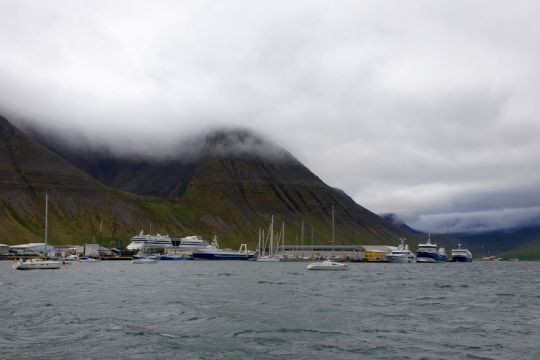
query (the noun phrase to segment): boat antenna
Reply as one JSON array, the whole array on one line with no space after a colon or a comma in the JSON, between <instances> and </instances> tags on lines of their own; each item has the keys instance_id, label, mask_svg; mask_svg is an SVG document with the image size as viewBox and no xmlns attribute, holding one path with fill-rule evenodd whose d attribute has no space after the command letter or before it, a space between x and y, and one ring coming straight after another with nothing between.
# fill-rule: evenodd
<instances>
[{"instance_id":1,"label":"boat antenna","mask_svg":"<svg viewBox=\"0 0 540 360\"><path fill-rule=\"evenodd\" d=\"M304 219L302 218L301 235L301 253L302 259L304 256Z\"/></svg>"},{"instance_id":2,"label":"boat antenna","mask_svg":"<svg viewBox=\"0 0 540 360\"><path fill-rule=\"evenodd\" d=\"M334 211L334 205L332 205L332 258L334 258L334 254L335 236L335 228Z\"/></svg>"},{"instance_id":3,"label":"boat antenna","mask_svg":"<svg viewBox=\"0 0 540 360\"><path fill-rule=\"evenodd\" d=\"M46 188L45 201L45 232L44 236L45 244L45 250L44 248L45 258L49 257L48 256L48 193Z\"/></svg>"}]
</instances>

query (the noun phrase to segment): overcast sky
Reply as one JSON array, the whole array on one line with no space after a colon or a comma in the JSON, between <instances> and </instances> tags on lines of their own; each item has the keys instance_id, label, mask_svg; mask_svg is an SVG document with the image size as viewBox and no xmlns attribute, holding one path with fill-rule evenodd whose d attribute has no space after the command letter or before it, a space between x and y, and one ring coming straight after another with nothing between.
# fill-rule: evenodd
<instances>
[{"instance_id":1,"label":"overcast sky","mask_svg":"<svg viewBox=\"0 0 540 360\"><path fill-rule=\"evenodd\" d=\"M30 122L63 133L77 133L97 142L128 149L142 141L164 147L209 126L248 126L289 150L328 184L343 189L360 204L377 213L393 212L402 216L411 226L430 231L483 230L510 227L540 222L540 3L533 1L289 1L75 1L40 1L4 0L0 2L0 113L19 123Z\"/></svg>"}]
</instances>

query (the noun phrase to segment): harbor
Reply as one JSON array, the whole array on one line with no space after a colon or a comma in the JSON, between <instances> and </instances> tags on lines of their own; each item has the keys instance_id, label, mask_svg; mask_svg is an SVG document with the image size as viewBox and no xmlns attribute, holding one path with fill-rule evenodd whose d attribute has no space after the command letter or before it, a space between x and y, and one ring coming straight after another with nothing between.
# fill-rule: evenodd
<instances>
[{"instance_id":1,"label":"harbor","mask_svg":"<svg viewBox=\"0 0 540 360\"><path fill-rule=\"evenodd\" d=\"M68 246L45 246L45 243L37 243L21 244L9 246L0 244L0 258L5 260L28 259L44 257L46 251L48 257L63 260L86 260L90 259L108 261L119 260L131 260L138 255L153 255L162 260L181 260L185 259L202 260L257 260L268 256L269 249L259 249L249 250L245 244L241 244L238 250L220 248L216 237L210 242L203 239L199 236L191 235L181 238L172 238L158 234L152 235L142 232L133 237L125 249L108 248L99 244L88 244ZM311 245L277 244L272 250L272 254L278 262L307 262L328 259L344 262L366 262L373 263L402 262L409 263L418 261L415 254L410 249L403 238L399 246L385 245ZM472 262L472 254L460 244L458 249L452 249L452 255L436 262L452 261L457 262ZM400 254L405 254L406 261L400 259ZM437 246L428 240L429 247ZM426 251L421 247L422 255Z\"/></svg>"}]
</instances>

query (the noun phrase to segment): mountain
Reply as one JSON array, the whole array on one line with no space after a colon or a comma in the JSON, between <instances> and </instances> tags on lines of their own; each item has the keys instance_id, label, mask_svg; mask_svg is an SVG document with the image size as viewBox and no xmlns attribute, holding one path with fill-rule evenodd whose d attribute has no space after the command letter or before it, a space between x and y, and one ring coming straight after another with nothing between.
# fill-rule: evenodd
<instances>
[{"instance_id":1,"label":"mountain","mask_svg":"<svg viewBox=\"0 0 540 360\"><path fill-rule=\"evenodd\" d=\"M3 122L10 130L3 135L19 147L32 149L25 159L20 159L8 148L2 148L2 153L15 158L1 165L5 168L17 168L21 162L29 162L26 170L32 186L24 189L24 196L29 197L28 193L37 194L27 203L33 214L33 225L25 224L27 215L16 203L13 196L9 206L17 210L12 214L9 235L31 226L34 239L40 235L42 199L45 185L59 197L56 206L63 220L62 225L56 222L58 242L78 242L95 232L101 218L123 219L115 222L116 235L106 231L112 238L122 236L125 242L134 232L152 222L154 230L177 236L196 232L208 238L215 232L224 244L235 248L240 242L247 242L253 247L257 239L258 228L268 226L272 215L276 215L277 223L286 223L286 242L293 243L299 240L301 220L305 221L307 235L313 230L316 243L329 243L331 230L331 206L335 206L336 220L336 242L345 244L396 243L401 236L415 237L357 204L346 194L327 185L289 153L246 130L215 131L189 143L197 148L186 157L183 153L165 158L117 155L113 153L89 148L77 149L42 135L36 137L41 143L35 141L14 128L3 118ZM12 185L6 184L0 196L5 199ZM25 182L20 179L14 186L21 187ZM74 180L62 182L67 174ZM86 221L92 226L79 226ZM68 232L63 227L77 228ZM110 228L112 224L108 223L103 228Z\"/></svg>"},{"instance_id":2,"label":"mountain","mask_svg":"<svg viewBox=\"0 0 540 360\"><path fill-rule=\"evenodd\" d=\"M517 258L525 260L540 260L540 226L529 226L516 229L509 229L485 232L465 233L431 234L432 241L447 249L456 248L457 244L461 244L472 252L474 257L492 256L507 258ZM407 232L425 237L428 235L409 227L397 214L390 213L381 215L381 217L395 225L399 226Z\"/></svg>"},{"instance_id":3,"label":"mountain","mask_svg":"<svg viewBox=\"0 0 540 360\"><path fill-rule=\"evenodd\" d=\"M51 242L58 244L90 242L93 238L97 241L102 240L109 245L118 243L121 239L126 240L151 222L158 228L169 230L182 228L182 222L179 215L172 214L165 223L152 209L153 202L103 185L61 157L17 129L4 118L0 116L0 243L40 242L43 238L45 192L49 193L50 236Z\"/></svg>"},{"instance_id":4,"label":"mountain","mask_svg":"<svg viewBox=\"0 0 540 360\"><path fill-rule=\"evenodd\" d=\"M540 260L540 226L528 226L523 228L501 230L478 233L459 233L451 234L451 236L459 239L469 247L474 252L480 256L488 256L492 255L505 258L517 258L531 260Z\"/></svg>"}]
</instances>

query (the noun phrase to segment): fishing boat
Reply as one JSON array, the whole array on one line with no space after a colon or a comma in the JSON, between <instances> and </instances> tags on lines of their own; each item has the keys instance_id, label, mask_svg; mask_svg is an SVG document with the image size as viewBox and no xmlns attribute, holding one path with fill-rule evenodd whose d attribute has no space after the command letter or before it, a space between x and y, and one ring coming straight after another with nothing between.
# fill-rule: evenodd
<instances>
[{"instance_id":1,"label":"fishing boat","mask_svg":"<svg viewBox=\"0 0 540 360\"><path fill-rule=\"evenodd\" d=\"M45 196L45 233L44 238L45 240L44 257L43 259L30 259L26 260L20 259L14 264L14 268L18 270L34 270L39 269L43 270L48 269L60 269L62 262L54 260L48 259L48 248L47 250L48 242L48 193Z\"/></svg>"},{"instance_id":2,"label":"fishing boat","mask_svg":"<svg viewBox=\"0 0 540 360\"><path fill-rule=\"evenodd\" d=\"M444 248L438 248L437 244L431 243L430 239L430 235L429 233L427 242L422 244L422 243L419 244L416 256L416 261L419 263L439 263L447 261L447 256Z\"/></svg>"},{"instance_id":3,"label":"fishing boat","mask_svg":"<svg viewBox=\"0 0 540 360\"><path fill-rule=\"evenodd\" d=\"M397 248L393 248L390 253L386 255L387 261L390 263L410 263L414 262L415 258L414 254L410 250L407 244L405 244L405 238L400 238L400 244Z\"/></svg>"},{"instance_id":4,"label":"fishing boat","mask_svg":"<svg viewBox=\"0 0 540 360\"><path fill-rule=\"evenodd\" d=\"M472 262L472 254L468 249L464 248L461 247L461 244L458 244L458 248L456 249L452 249L451 253L452 257L451 261L454 262Z\"/></svg>"},{"instance_id":5,"label":"fishing boat","mask_svg":"<svg viewBox=\"0 0 540 360\"><path fill-rule=\"evenodd\" d=\"M247 250L246 244L241 244L239 251L235 252L236 251L226 250L220 249L216 236L214 236L212 244L209 247L200 249L194 250L192 254L193 258L197 260L249 260L254 257L254 253Z\"/></svg>"},{"instance_id":6,"label":"fishing boat","mask_svg":"<svg viewBox=\"0 0 540 360\"><path fill-rule=\"evenodd\" d=\"M344 270L348 270L348 264L336 262L328 259L323 261L318 262L314 262L307 265L307 270L325 270L329 271ZM332 258L336 257L335 256L334 252L335 240L335 231L334 210L334 206L332 206Z\"/></svg>"}]
</instances>

